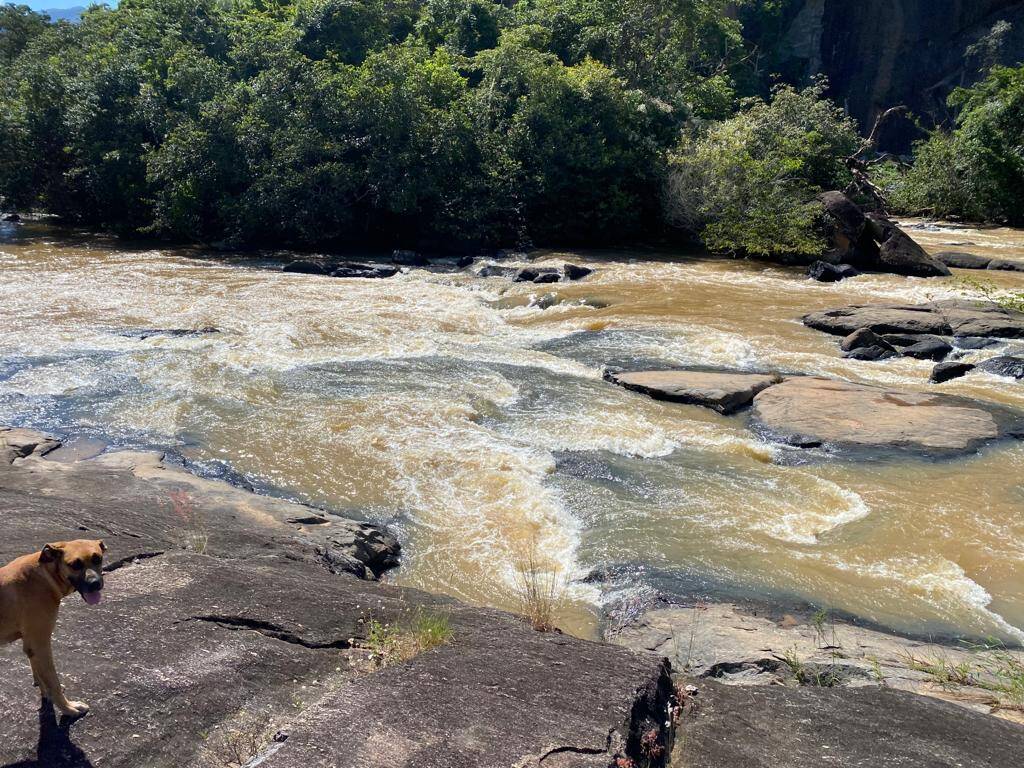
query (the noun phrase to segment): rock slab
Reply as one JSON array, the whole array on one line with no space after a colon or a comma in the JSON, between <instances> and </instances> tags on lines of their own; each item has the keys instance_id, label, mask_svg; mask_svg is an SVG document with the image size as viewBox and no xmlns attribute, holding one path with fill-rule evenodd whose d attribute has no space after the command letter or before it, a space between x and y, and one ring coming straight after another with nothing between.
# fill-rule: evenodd
<instances>
[{"instance_id":1,"label":"rock slab","mask_svg":"<svg viewBox=\"0 0 1024 768\"><path fill-rule=\"evenodd\" d=\"M1017 433L1020 424L974 401L939 395L894 390L814 377L796 377L767 389L755 397L752 415L752 426L765 437L800 447L828 447L841 450L909 450L930 455L962 454L973 451L987 442Z\"/></svg>"},{"instance_id":2,"label":"rock slab","mask_svg":"<svg viewBox=\"0 0 1024 768\"><path fill-rule=\"evenodd\" d=\"M853 305L808 314L803 317L804 325L830 334L845 336L863 328L882 334L930 334L938 336L1016 338L1024 338L1024 313L1004 308L992 302L963 300L947 300L918 305Z\"/></svg>"},{"instance_id":3,"label":"rock slab","mask_svg":"<svg viewBox=\"0 0 1024 768\"><path fill-rule=\"evenodd\" d=\"M665 371L605 372L605 378L609 381L630 390L645 394L655 399L695 405L710 408L724 414L730 414L749 405L757 394L780 381L778 376L771 374L754 374L676 370Z\"/></svg>"}]
</instances>

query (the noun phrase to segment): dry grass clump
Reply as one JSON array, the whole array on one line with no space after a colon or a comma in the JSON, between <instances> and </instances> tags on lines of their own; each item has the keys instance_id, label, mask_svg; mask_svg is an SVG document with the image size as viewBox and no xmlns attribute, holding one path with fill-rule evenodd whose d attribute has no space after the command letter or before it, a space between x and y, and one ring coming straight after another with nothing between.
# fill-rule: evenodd
<instances>
[{"instance_id":1,"label":"dry grass clump","mask_svg":"<svg viewBox=\"0 0 1024 768\"><path fill-rule=\"evenodd\" d=\"M521 607L520 612L527 618L534 629L543 632L556 630L555 619L565 603L565 581L555 570L543 567L537 553L536 542L533 540L525 556L516 565L516 586Z\"/></svg>"},{"instance_id":2,"label":"dry grass clump","mask_svg":"<svg viewBox=\"0 0 1024 768\"><path fill-rule=\"evenodd\" d=\"M420 653L449 642L453 634L448 615L420 611L409 625L385 623L375 619L370 620L368 635L365 646L370 652L370 660L377 669L408 661Z\"/></svg>"}]
</instances>

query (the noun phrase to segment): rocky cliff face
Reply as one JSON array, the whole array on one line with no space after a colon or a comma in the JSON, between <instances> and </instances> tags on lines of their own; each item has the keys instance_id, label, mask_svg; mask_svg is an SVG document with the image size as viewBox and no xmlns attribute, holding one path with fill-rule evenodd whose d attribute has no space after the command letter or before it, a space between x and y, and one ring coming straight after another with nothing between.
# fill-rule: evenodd
<instances>
[{"instance_id":1,"label":"rocky cliff face","mask_svg":"<svg viewBox=\"0 0 1024 768\"><path fill-rule=\"evenodd\" d=\"M954 87L974 81L984 63L982 57L965 57L965 50L992 30L997 21L1007 21L1012 25L1000 48L1001 63L1016 63L1024 58L1024 2L1018 0L823 0L792 0L774 27L773 40L761 38L774 49L774 63L786 79L799 83L820 72L829 77L836 100L845 105L867 131L880 111L904 103L926 124L940 124L951 117L944 101ZM883 143L891 149L906 149L916 133L910 121L897 121L883 134ZM765 30L754 26L755 34L766 35Z\"/></svg>"}]
</instances>

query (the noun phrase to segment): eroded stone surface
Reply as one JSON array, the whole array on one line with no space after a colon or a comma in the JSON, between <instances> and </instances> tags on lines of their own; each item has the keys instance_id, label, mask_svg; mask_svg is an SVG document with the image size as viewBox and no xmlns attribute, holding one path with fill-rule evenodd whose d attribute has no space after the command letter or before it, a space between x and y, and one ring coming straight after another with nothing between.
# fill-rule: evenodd
<instances>
[{"instance_id":1,"label":"eroded stone surface","mask_svg":"<svg viewBox=\"0 0 1024 768\"><path fill-rule=\"evenodd\" d=\"M808 314L802 319L806 326L828 333L845 336L864 327L880 334L932 334L938 336L1024 338L1024 313L1009 310L990 302L959 300L950 300L918 305L854 305Z\"/></svg>"}]
</instances>

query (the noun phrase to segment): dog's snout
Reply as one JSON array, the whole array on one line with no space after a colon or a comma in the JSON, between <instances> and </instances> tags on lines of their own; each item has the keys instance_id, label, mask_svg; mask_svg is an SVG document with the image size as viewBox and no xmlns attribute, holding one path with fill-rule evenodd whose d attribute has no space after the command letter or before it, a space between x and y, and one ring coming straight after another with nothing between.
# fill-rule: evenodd
<instances>
[{"instance_id":1,"label":"dog's snout","mask_svg":"<svg viewBox=\"0 0 1024 768\"><path fill-rule=\"evenodd\" d=\"M87 572L83 580L83 590L87 592L93 592L101 590L103 586L103 579L101 575L93 571Z\"/></svg>"}]
</instances>

